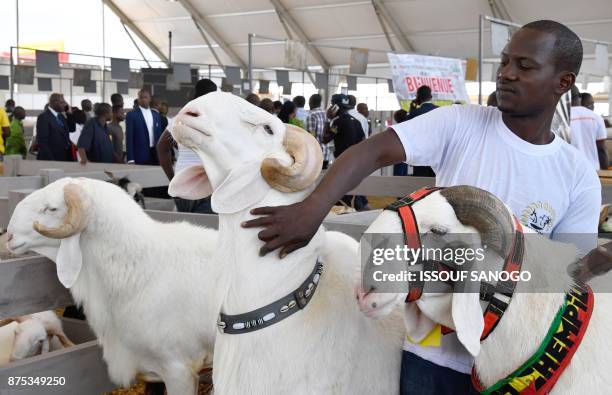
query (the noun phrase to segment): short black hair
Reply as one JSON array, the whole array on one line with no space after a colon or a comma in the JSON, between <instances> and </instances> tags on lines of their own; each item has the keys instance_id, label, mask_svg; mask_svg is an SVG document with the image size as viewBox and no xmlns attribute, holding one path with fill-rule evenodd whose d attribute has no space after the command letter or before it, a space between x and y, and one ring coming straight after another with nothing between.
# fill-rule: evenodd
<instances>
[{"instance_id":1,"label":"short black hair","mask_svg":"<svg viewBox=\"0 0 612 395\"><path fill-rule=\"evenodd\" d=\"M26 112L24 108L20 106L16 106L13 111L13 115L19 119L21 117L25 118L26 114Z\"/></svg>"},{"instance_id":2,"label":"short black hair","mask_svg":"<svg viewBox=\"0 0 612 395\"><path fill-rule=\"evenodd\" d=\"M282 104L282 107L278 115L278 118L285 123L288 123L290 119L289 116L295 111L297 107L295 103L291 101L287 101Z\"/></svg>"},{"instance_id":3,"label":"short black hair","mask_svg":"<svg viewBox=\"0 0 612 395\"><path fill-rule=\"evenodd\" d=\"M272 113L274 110L274 104L272 100L268 98L261 99L259 107L270 113Z\"/></svg>"},{"instance_id":4,"label":"short black hair","mask_svg":"<svg viewBox=\"0 0 612 395\"><path fill-rule=\"evenodd\" d=\"M279 109L279 110L283 107L283 103L281 101L277 100L273 102L273 104L275 109Z\"/></svg>"},{"instance_id":5,"label":"short black hair","mask_svg":"<svg viewBox=\"0 0 612 395\"><path fill-rule=\"evenodd\" d=\"M416 96L415 100L420 104L424 103L426 101L430 100L432 97L432 91L430 87L426 85L423 85L418 88L416 92Z\"/></svg>"},{"instance_id":6,"label":"short black hair","mask_svg":"<svg viewBox=\"0 0 612 395\"><path fill-rule=\"evenodd\" d=\"M394 120L396 123L400 123L405 121L408 120L408 113L404 109L400 109L400 110L395 111L393 115Z\"/></svg>"},{"instance_id":7,"label":"short black hair","mask_svg":"<svg viewBox=\"0 0 612 395\"><path fill-rule=\"evenodd\" d=\"M96 103L95 109L95 113L96 117L103 116L101 115L108 114L112 114L112 109L109 103Z\"/></svg>"},{"instance_id":8,"label":"short black hair","mask_svg":"<svg viewBox=\"0 0 612 395\"><path fill-rule=\"evenodd\" d=\"M15 106L15 101L12 99L8 99L7 101L6 99L5 106Z\"/></svg>"},{"instance_id":9,"label":"short black hair","mask_svg":"<svg viewBox=\"0 0 612 395\"><path fill-rule=\"evenodd\" d=\"M114 105L116 105L123 101L123 99L122 95L118 93L115 93L110 96L111 103Z\"/></svg>"},{"instance_id":10,"label":"short black hair","mask_svg":"<svg viewBox=\"0 0 612 395\"><path fill-rule=\"evenodd\" d=\"M73 110L72 114L74 119L75 123L82 125L86 123L87 119L85 112L79 109L75 109L77 110Z\"/></svg>"},{"instance_id":11,"label":"short black hair","mask_svg":"<svg viewBox=\"0 0 612 395\"><path fill-rule=\"evenodd\" d=\"M555 36L555 43L553 53L554 60L557 71L568 71L578 75L581 67L583 56L583 47L579 36L566 26L558 22L550 20L539 20L526 24L521 28L530 29L551 34Z\"/></svg>"},{"instance_id":12,"label":"short black hair","mask_svg":"<svg viewBox=\"0 0 612 395\"><path fill-rule=\"evenodd\" d=\"M245 98L246 101L256 106L259 106L261 101L260 97L256 94L254 93L249 93Z\"/></svg>"},{"instance_id":13,"label":"short black hair","mask_svg":"<svg viewBox=\"0 0 612 395\"><path fill-rule=\"evenodd\" d=\"M217 86L212 80L205 78L200 80L196 83L195 90L194 98L197 98L207 94L211 92L217 91Z\"/></svg>"},{"instance_id":14,"label":"short black hair","mask_svg":"<svg viewBox=\"0 0 612 395\"><path fill-rule=\"evenodd\" d=\"M315 108L319 108L321 105L322 100L322 96L321 95L317 93L310 96L309 101L309 105L311 109Z\"/></svg>"},{"instance_id":15,"label":"short black hair","mask_svg":"<svg viewBox=\"0 0 612 395\"><path fill-rule=\"evenodd\" d=\"M352 108L354 108L356 106L357 102L357 100L355 96L353 95L348 95L348 105Z\"/></svg>"},{"instance_id":16,"label":"short black hair","mask_svg":"<svg viewBox=\"0 0 612 395\"><path fill-rule=\"evenodd\" d=\"M91 100L87 99L83 99L81 102L81 107L85 112L85 107L89 108L93 105L92 104Z\"/></svg>"},{"instance_id":17,"label":"short black hair","mask_svg":"<svg viewBox=\"0 0 612 395\"><path fill-rule=\"evenodd\" d=\"M302 108L304 107L306 103L305 98L304 96L298 95L293 98L293 102L298 108Z\"/></svg>"}]
</instances>

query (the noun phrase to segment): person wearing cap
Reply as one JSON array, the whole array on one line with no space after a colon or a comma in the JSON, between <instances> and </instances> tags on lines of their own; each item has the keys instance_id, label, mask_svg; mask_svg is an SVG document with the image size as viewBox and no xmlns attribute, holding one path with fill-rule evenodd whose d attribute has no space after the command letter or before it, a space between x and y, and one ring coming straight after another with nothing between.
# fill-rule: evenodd
<instances>
[{"instance_id":1,"label":"person wearing cap","mask_svg":"<svg viewBox=\"0 0 612 395\"><path fill-rule=\"evenodd\" d=\"M349 148L365 139L365 134L359 121L349 114L350 106L348 96L343 94L334 94L331 98L331 105L327 111L327 115L328 121L326 122L324 136L322 143L326 144L333 140L334 142L334 157L337 158ZM341 199L346 203L353 206L358 211L366 209L368 202L366 196L354 196L346 195Z\"/></svg>"},{"instance_id":2,"label":"person wearing cap","mask_svg":"<svg viewBox=\"0 0 612 395\"><path fill-rule=\"evenodd\" d=\"M326 124L323 143L327 143L333 140L335 148L333 157L337 158L347 149L365 139L365 135L360 122L349 114L350 106L348 96L343 94L333 94L331 100L331 105L327 112L328 121Z\"/></svg>"}]
</instances>

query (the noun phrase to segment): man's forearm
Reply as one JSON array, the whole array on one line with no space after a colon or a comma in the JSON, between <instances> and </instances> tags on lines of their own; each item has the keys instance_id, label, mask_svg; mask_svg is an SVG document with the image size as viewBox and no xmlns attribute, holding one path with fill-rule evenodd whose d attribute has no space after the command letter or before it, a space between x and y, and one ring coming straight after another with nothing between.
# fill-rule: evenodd
<instances>
[{"instance_id":1,"label":"man's forearm","mask_svg":"<svg viewBox=\"0 0 612 395\"><path fill-rule=\"evenodd\" d=\"M365 178L377 169L405 160L405 155L403 147L399 139L393 130L388 130L347 149L331 166L320 183L307 200L315 203L325 214L333 204L349 191L355 188Z\"/></svg>"},{"instance_id":2,"label":"man's forearm","mask_svg":"<svg viewBox=\"0 0 612 395\"><path fill-rule=\"evenodd\" d=\"M78 148L78 151L80 159L80 163L82 164L86 164L88 161L88 160L85 149L83 148Z\"/></svg>"},{"instance_id":3,"label":"man's forearm","mask_svg":"<svg viewBox=\"0 0 612 395\"><path fill-rule=\"evenodd\" d=\"M598 139L597 144L597 148L598 156L600 167L600 169L605 170L607 170L609 165L609 159L608 154L607 147L605 144L605 140L604 140L599 141Z\"/></svg>"},{"instance_id":4,"label":"man's forearm","mask_svg":"<svg viewBox=\"0 0 612 395\"><path fill-rule=\"evenodd\" d=\"M174 176L174 172L172 164L172 153L173 145L172 147L171 136L167 129L161 136L156 146L159 162L168 179L171 180Z\"/></svg>"}]
</instances>

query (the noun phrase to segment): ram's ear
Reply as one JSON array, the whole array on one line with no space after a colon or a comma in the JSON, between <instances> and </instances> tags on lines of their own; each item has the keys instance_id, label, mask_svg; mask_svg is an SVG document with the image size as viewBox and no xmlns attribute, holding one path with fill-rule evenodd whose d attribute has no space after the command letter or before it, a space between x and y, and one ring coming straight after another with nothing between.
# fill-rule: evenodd
<instances>
[{"instance_id":1,"label":"ram's ear","mask_svg":"<svg viewBox=\"0 0 612 395\"><path fill-rule=\"evenodd\" d=\"M482 309L480 303L480 297L479 293L469 292L470 293L460 292L454 292L452 300L452 317L458 339L464 346L472 356L477 356L480 351L480 340L484 327L484 321Z\"/></svg>"},{"instance_id":2,"label":"ram's ear","mask_svg":"<svg viewBox=\"0 0 612 395\"><path fill-rule=\"evenodd\" d=\"M211 202L212 209L217 213L224 214L228 214L237 212L253 206L264 198L271 189L267 182L263 178L260 171L260 164L256 162L250 162L234 168L226 178L213 192Z\"/></svg>"},{"instance_id":3,"label":"ram's ear","mask_svg":"<svg viewBox=\"0 0 612 395\"><path fill-rule=\"evenodd\" d=\"M176 174L170 183L168 190L168 195L190 200L195 200L202 199L211 195L213 191L210 181L204 168L202 165L192 165L182 170Z\"/></svg>"},{"instance_id":4,"label":"ram's ear","mask_svg":"<svg viewBox=\"0 0 612 395\"><path fill-rule=\"evenodd\" d=\"M62 285L67 288L71 288L77 280L82 267L83 260L80 245L80 233L61 239L56 261L56 266L58 278Z\"/></svg>"}]
</instances>

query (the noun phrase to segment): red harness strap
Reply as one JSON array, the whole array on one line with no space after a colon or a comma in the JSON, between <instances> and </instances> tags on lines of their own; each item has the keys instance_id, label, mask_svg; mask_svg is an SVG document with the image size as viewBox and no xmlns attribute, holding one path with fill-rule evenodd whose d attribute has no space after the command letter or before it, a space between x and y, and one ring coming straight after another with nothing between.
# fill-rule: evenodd
<instances>
[{"instance_id":1,"label":"red harness strap","mask_svg":"<svg viewBox=\"0 0 612 395\"><path fill-rule=\"evenodd\" d=\"M505 282L498 283L493 294L491 296L487 307L484 314L484 328L481 337L481 341L485 340L498 324L505 311L517 285L516 281L509 280ZM521 271L524 249L524 236L522 226L518 219L514 216L515 228L515 234L510 252L506 259L502 270L508 273L517 272ZM507 302L500 299L498 295L502 294L508 298ZM509 275L508 278L518 278Z\"/></svg>"},{"instance_id":2,"label":"red harness strap","mask_svg":"<svg viewBox=\"0 0 612 395\"><path fill-rule=\"evenodd\" d=\"M505 311L516 287L516 282L510 280L506 282L501 282L494 286L485 283L481 288L481 300L489 302L484 313L484 329L481 337L481 341L486 339L499 322ZM412 249L421 248L421 241L417 221L411 205L441 188L423 188L391 204L386 208L398 212L403 228L406 245ZM521 270L524 248L524 237L521 223L514 216L515 233L509 255L505 259L504 266L502 270L509 273ZM405 303L414 302L422 296L424 285L423 281L415 281L410 284L408 296ZM444 327L443 334L452 333L452 329ZM503 300L502 296L506 297L507 301ZM507 277L514 278L512 275Z\"/></svg>"},{"instance_id":3,"label":"red harness strap","mask_svg":"<svg viewBox=\"0 0 612 395\"><path fill-rule=\"evenodd\" d=\"M433 187L431 188L425 188L418 190L388 206L387 208L398 212L402 223L405 237L405 242L408 247L412 249L421 249L421 244L420 235L417 222L413 211L411 205L441 188ZM419 299L422 294L424 285L423 281L418 281L410 285L409 291L406 302L411 302Z\"/></svg>"}]
</instances>

